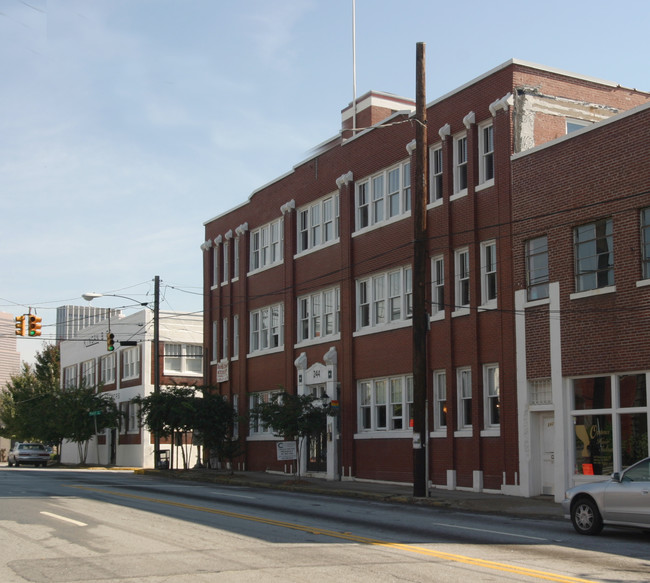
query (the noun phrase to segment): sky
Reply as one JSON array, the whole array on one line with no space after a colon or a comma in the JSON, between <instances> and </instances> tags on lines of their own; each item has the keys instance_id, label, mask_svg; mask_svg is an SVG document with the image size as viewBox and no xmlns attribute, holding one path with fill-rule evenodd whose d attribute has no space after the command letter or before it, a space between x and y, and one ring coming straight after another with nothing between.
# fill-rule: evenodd
<instances>
[{"instance_id":1,"label":"sky","mask_svg":"<svg viewBox=\"0 0 650 583\"><path fill-rule=\"evenodd\" d=\"M83 304L82 292L124 295L139 302L152 300L154 276L161 277L161 310L202 311L202 250L205 222L246 201L252 192L282 175L308 156L311 149L339 133L342 109L352 102L355 84L358 96L372 89L415 99L416 43L426 44L426 97L430 102L514 57L650 92L649 43L650 2L646 0L593 1L551 0L540 2L465 0L356 0L356 24L354 36L351 0L0 0L0 311L18 315L31 311L44 319L41 339L17 339L22 359L29 362L46 341L54 341L57 306ZM129 308L134 303L120 297L93 299L93 306ZM356 78L353 74L353 35L356 39Z\"/></svg>"}]
</instances>

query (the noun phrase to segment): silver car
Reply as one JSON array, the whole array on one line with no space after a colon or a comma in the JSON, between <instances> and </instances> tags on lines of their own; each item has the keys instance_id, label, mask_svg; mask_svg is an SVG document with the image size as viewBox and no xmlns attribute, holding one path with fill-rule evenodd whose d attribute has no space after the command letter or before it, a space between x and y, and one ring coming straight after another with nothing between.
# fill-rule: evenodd
<instances>
[{"instance_id":1,"label":"silver car","mask_svg":"<svg viewBox=\"0 0 650 583\"><path fill-rule=\"evenodd\" d=\"M646 530L650 529L650 458L646 458L629 467L621 473L614 473L610 480L580 485L567 490L562 506L565 516L570 518L575 529L579 534L595 535L600 533L604 525L635 527Z\"/></svg>"},{"instance_id":2,"label":"silver car","mask_svg":"<svg viewBox=\"0 0 650 583\"><path fill-rule=\"evenodd\" d=\"M14 465L18 467L22 464L31 464L38 466L46 467L50 459L50 454L42 443L16 443L8 454L8 466L10 467Z\"/></svg>"}]
</instances>

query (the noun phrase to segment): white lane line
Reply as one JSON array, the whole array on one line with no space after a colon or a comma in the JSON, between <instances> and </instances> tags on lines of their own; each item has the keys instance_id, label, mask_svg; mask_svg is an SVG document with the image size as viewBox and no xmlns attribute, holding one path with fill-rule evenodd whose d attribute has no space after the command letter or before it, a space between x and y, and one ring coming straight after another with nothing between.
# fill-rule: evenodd
<instances>
[{"instance_id":1,"label":"white lane line","mask_svg":"<svg viewBox=\"0 0 650 583\"><path fill-rule=\"evenodd\" d=\"M40 514L50 517L54 518L74 524L78 526L87 526L87 524L79 521L62 516L55 514L43 511L41 511Z\"/></svg>"},{"instance_id":2,"label":"white lane line","mask_svg":"<svg viewBox=\"0 0 650 583\"><path fill-rule=\"evenodd\" d=\"M540 541L546 541L550 539L531 536L512 533L502 531L498 531L480 528L476 528L444 523L436 522L432 522L433 525L445 527L460 530L465 530L485 533L502 535L517 538Z\"/></svg>"},{"instance_id":3,"label":"white lane line","mask_svg":"<svg viewBox=\"0 0 650 583\"><path fill-rule=\"evenodd\" d=\"M254 496L250 496L238 494L233 494L222 492L213 492L212 494L215 496L232 497L250 499L255 499L255 497Z\"/></svg>"}]
</instances>

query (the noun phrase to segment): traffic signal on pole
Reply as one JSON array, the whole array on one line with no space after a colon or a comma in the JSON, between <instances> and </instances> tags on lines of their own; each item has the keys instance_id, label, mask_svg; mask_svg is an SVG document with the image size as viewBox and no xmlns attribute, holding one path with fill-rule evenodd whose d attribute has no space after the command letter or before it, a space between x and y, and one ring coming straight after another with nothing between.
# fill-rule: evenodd
<instances>
[{"instance_id":1,"label":"traffic signal on pole","mask_svg":"<svg viewBox=\"0 0 650 583\"><path fill-rule=\"evenodd\" d=\"M112 332L108 332L107 335L106 339L107 345L107 350L110 351L114 351L114 335Z\"/></svg>"},{"instance_id":2,"label":"traffic signal on pole","mask_svg":"<svg viewBox=\"0 0 650 583\"><path fill-rule=\"evenodd\" d=\"M23 315L15 317L15 334L19 336L25 336L25 317L26 316Z\"/></svg>"},{"instance_id":3,"label":"traffic signal on pole","mask_svg":"<svg viewBox=\"0 0 650 583\"><path fill-rule=\"evenodd\" d=\"M29 315L29 330L28 334L30 337L37 336L41 336L41 326L42 318L38 317L34 315Z\"/></svg>"}]
</instances>

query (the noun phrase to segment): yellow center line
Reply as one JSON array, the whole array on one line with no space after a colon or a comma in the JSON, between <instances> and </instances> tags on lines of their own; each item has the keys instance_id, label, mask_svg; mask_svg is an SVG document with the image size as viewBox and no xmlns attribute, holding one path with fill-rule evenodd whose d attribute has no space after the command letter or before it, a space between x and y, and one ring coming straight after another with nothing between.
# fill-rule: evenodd
<instances>
[{"instance_id":1,"label":"yellow center line","mask_svg":"<svg viewBox=\"0 0 650 583\"><path fill-rule=\"evenodd\" d=\"M530 577L538 579L563 583L595 583L594 581L562 575L554 573L487 560L410 545L385 541L352 534L298 524L256 516L215 509L183 503L147 497L138 495L82 486L70 486L73 488L125 498L150 502L189 510L193 510L243 520L305 532L310 534L319 535L375 546L393 549L437 558L448 561Z\"/></svg>"}]
</instances>

